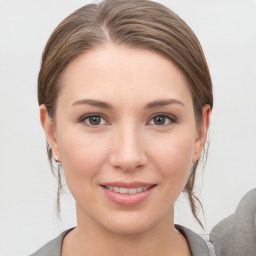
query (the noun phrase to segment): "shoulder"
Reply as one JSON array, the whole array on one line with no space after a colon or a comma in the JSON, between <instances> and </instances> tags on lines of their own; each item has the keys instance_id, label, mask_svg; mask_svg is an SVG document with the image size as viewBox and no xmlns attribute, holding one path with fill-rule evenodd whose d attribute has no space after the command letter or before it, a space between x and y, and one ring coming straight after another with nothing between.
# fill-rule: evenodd
<instances>
[{"instance_id":1,"label":"shoulder","mask_svg":"<svg viewBox=\"0 0 256 256\"><path fill-rule=\"evenodd\" d=\"M30 256L50 256L48 255L55 256L59 256L61 255L61 251L62 243L63 239L67 233L71 231L74 228L72 228L63 232L57 237L46 244Z\"/></svg>"},{"instance_id":2,"label":"shoulder","mask_svg":"<svg viewBox=\"0 0 256 256\"><path fill-rule=\"evenodd\" d=\"M255 227L256 201L256 189L253 189L246 194L241 200L233 214L221 221L213 228L211 232L210 237L213 242L217 255L230 256L242 255L251 256L256 256L256 231Z\"/></svg>"},{"instance_id":3,"label":"shoulder","mask_svg":"<svg viewBox=\"0 0 256 256\"><path fill-rule=\"evenodd\" d=\"M189 229L180 225L175 225L175 226L179 231L187 240L191 251L193 256L210 256L210 254L207 243L206 242L203 238L195 233ZM61 248L63 239L67 233L71 231L74 228L72 228L63 232L56 238L52 240L46 244L37 251L30 256L60 256L61 254Z\"/></svg>"},{"instance_id":4,"label":"shoulder","mask_svg":"<svg viewBox=\"0 0 256 256\"><path fill-rule=\"evenodd\" d=\"M206 240L205 240L200 236L189 229L180 225L175 225L176 229L187 239L189 246L193 256L210 256L209 246L207 244Z\"/></svg>"}]
</instances>

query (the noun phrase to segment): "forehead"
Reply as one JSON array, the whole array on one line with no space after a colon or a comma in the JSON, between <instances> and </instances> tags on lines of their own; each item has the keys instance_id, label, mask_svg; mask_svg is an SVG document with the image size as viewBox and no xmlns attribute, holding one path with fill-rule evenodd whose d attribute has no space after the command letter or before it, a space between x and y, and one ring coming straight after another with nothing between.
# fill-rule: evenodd
<instances>
[{"instance_id":1,"label":"forehead","mask_svg":"<svg viewBox=\"0 0 256 256\"><path fill-rule=\"evenodd\" d=\"M122 46L118 47L111 44L107 44L103 46L92 50L81 55L71 62L64 73L62 80L62 89L60 93L60 98L65 96L66 101L70 101L85 97L90 98L99 97L105 100L119 100L123 102L138 99L142 102L145 101L152 101L158 98L164 98L169 97L189 102L192 101L189 89L189 84L185 76L170 60L156 52L150 50L129 48Z\"/></svg>"}]
</instances>

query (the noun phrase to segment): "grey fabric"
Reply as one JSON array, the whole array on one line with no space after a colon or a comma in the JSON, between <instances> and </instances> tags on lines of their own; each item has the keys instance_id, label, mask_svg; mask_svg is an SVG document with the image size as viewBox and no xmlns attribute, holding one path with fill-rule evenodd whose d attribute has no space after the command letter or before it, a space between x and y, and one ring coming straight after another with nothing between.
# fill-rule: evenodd
<instances>
[{"instance_id":1,"label":"grey fabric","mask_svg":"<svg viewBox=\"0 0 256 256\"><path fill-rule=\"evenodd\" d=\"M179 225L175 225L176 229L179 230L180 234L181 232L188 242L190 249L192 253L192 256L210 256L210 253L207 245L205 240L201 237L189 229L185 227Z\"/></svg>"},{"instance_id":2,"label":"grey fabric","mask_svg":"<svg viewBox=\"0 0 256 256\"><path fill-rule=\"evenodd\" d=\"M65 237L65 235L73 229L75 228L71 228L63 232L56 238L52 240L46 244L41 248L37 251L30 256L61 256L61 250L63 238Z\"/></svg>"},{"instance_id":3,"label":"grey fabric","mask_svg":"<svg viewBox=\"0 0 256 256\"><path fill-rule=\"evenodd\" d=\"M217 256L256 256L256 234L255 225L256 203L256 189L253 189L244 196L240 202L234 214L219 222L213 229L210 234L210 238L214 245Z\"/></svg>"},{"instance_id":4,"label":"grey fabric","mask_svg":"<svg viewBox=\"0 0 256 256\"><path fill-rule=\"evenodd\" d=\"M193 256L210 256L208 248L206 243L200 236L196 234L192 231L184 227L179 225L175 225L175 226L184 236L187 240L191 250ZM67 230L62 233L56 238L53 240L49 242L40 249L30 256L61 256L61 248L63 239L66 234L74 228Z\"/></svg>"}]
</instances>

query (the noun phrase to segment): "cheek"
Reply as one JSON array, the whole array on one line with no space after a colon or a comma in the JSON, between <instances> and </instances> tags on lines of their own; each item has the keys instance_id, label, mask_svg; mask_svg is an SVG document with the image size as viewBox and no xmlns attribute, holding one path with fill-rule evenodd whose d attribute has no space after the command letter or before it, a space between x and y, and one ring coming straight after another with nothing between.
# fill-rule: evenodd
<instances>
[{"instance_id":1,"label":"cheek","mask_svg":"<svg viewBox=\"0 0 256 256\"><path fill-rule=\"evenodd\" d=\"M62 161L62 164L67 184L69 188L72 193L76 190L89 188L96 182L95 178L102 168L106 160L107 152L107 141L101 140L99 146L99 139L95 136L94 136L79 132L71 132L65 131L64 135L59 137L59 148Z\"/></svg>"},{"instance_id":2,"label":"cheek","mask_svg":"<svg viewBox=\"0 0 256 256\"><path fill-rule=\"evenodd\" d=\"M166 192L174 196L175 200L183 190L187 182L190 172L191 165L192 161L193 151L193 140L191 137L177 134L177 135L160 142L152 149L151 154L155 156L154 158L155 168L159 171L165 186Z\"/></svg>"},{"instance_id":3,"label":"cheek","mask_svg":"<svg viewBox=\"0 0 256 256\"><path fill-rule=\"evenodd\" d=\"M177 171L183 169L182 166L185 168L191 165L192 161L194 144L194 140L192 136L191 137L188 131L188 135L185 133L178 134L178 133L167 136L163 138L156 138L153 143L154 147L150 147L151 149L151 154L155 155L159 159L158 163L166 166L166 170L169 167L170 170Z\"/></svg>"}]
</instances>

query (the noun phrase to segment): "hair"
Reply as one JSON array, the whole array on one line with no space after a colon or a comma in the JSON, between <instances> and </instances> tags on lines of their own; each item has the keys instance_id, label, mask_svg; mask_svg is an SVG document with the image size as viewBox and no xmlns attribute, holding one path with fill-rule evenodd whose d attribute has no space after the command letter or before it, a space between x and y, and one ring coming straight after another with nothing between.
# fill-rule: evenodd
<instances>
[{"instance_id":1,"label":"hair","mask_svg":"<svg viewBox=\"0 0 256 256\"><path fill-rule=\"evenodd\" d=\"M38 78L38 97L39 105L45 104L47 110L50 117L54 120L57 99L62 87L61 78L67 67L74 59L88 51L102 46L107 43L119 46L124 46L139 49L145 49L157 52L168 58L173 63L181 70L189 82L196 122L198 129L203 120L202 113L202 109L204 105L209 104L212 110L213 102L212 83L207 63L199 41L196 36L187 24L176 14L166 7L158 3L147 0L105 0L98 4L88 4L77 10L61 22L54 31L50 37L43 53L41 67ZM192 165L189 178L183 192L187 195L193 215L202 227L202 223L198 217L198 202L201 207L201 203L194 193L195 178L199 160ZM57 170L58 181L57 210L59 216L60 210L60 204L59 199L62 187L59 164ZM48 157L52 171L54 174L53 158L53 154L48 142L47 147Z\"/></svg>"}]
</instances>

